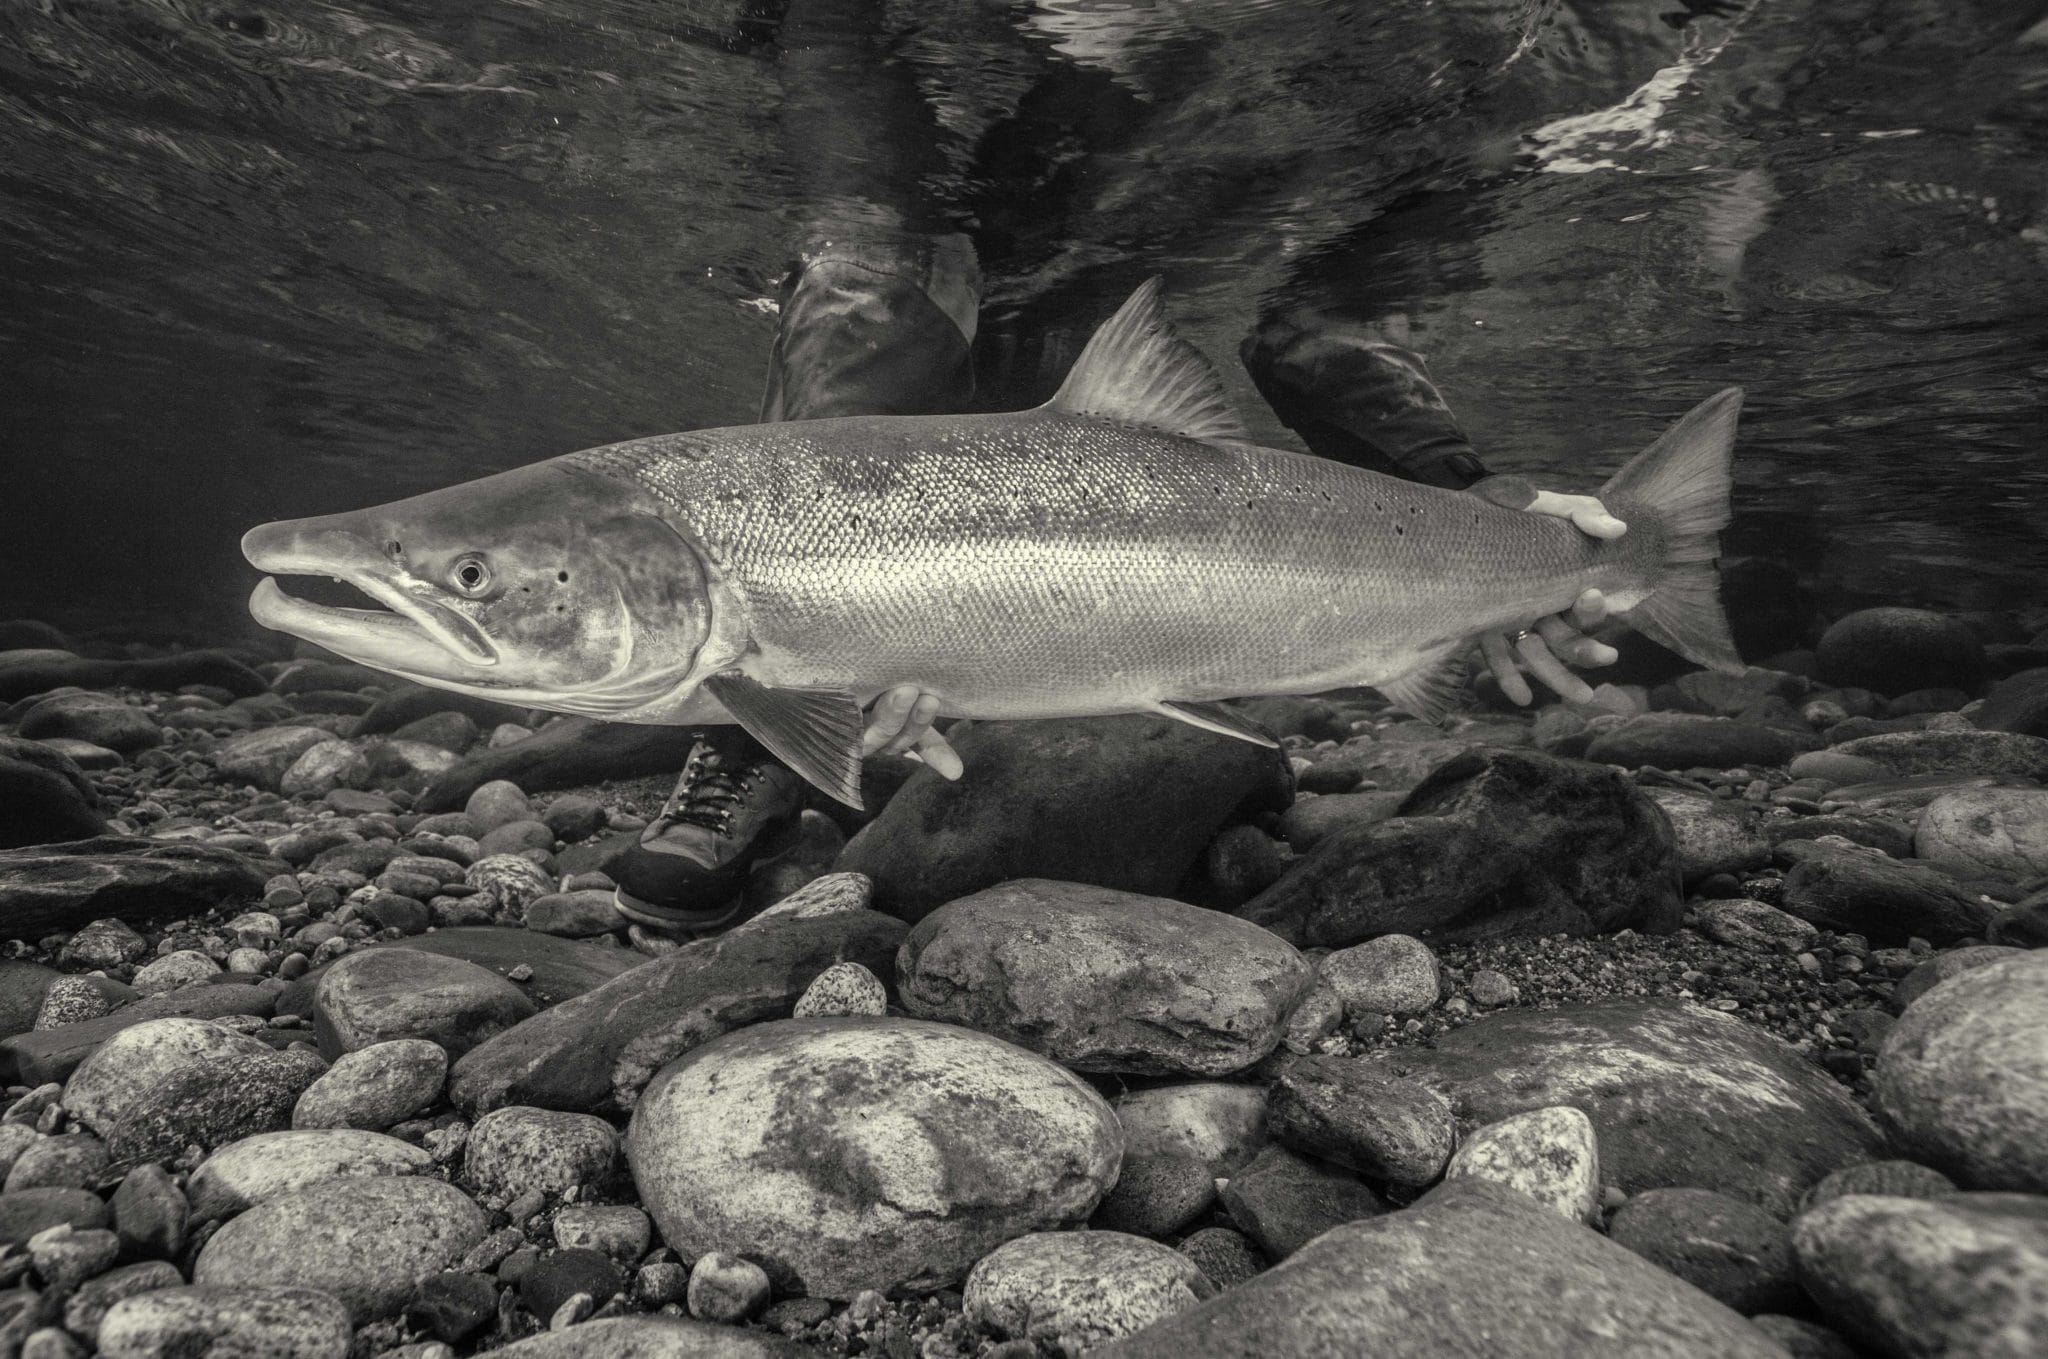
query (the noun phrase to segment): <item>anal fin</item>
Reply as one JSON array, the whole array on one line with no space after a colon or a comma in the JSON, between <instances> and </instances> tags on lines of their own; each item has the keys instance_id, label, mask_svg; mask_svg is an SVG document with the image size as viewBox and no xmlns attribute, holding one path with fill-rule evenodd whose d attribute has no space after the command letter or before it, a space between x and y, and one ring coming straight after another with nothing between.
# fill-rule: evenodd
<instances>
[{"instance_id":1,"label":"anal fin","mask_svg":"<svg viewBox=\"0 0 2048 1359\"><path fill-rule=\"evenodd\" d=\"M856 809L861 809L860 784L863 714L855 695L843 690L773 689L737 671L706 678L703 686L747 732L787 765L830 796Z\"/></svg>"},{"instance_id":2,"label":"anal fin","mask_svg":"<svg viewBox=\"0 0 2048 1359\"><path fill-rule=\"evenodd\" d=\"M1460 655L1454 652L1442 659L1428 662L1403 676L1374 686L1396 706L1429 722L1440 722L1457 707L1467 680L1466 668Z\"/></svg>"},{"instance_id":3,"label":"anal fin","mask_svg":"<svg viewBox=\"0 0 2048 1359\"><path fill-rule=\"evenodd\" d=\"M1242 714L1221 703L1164 700L1153 705L1155 711L1201 729L1266 747L1276 747L1280 744L1269 732Z\"/></svg>"}]
</instances>

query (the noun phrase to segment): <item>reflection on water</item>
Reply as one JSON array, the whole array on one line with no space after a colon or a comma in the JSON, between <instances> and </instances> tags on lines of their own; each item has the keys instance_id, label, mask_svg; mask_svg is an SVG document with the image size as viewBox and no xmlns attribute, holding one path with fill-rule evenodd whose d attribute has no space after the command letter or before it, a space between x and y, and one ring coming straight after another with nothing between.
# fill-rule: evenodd
<instances>
[{"instance_id":1,"label":"reflection on water","mask_svg":"<svg viewBox=\"0 0 2048 1359\"><path fill-rule=\"evenodd\" d=\"M1193 338L1221 361L1258 315L1298 311L1408 334L1496 464L1587 483L1702 395L1733 381L1752 389L1733 548L1785 557L1835 595L1994 606L2033 600L2048 557L2038 526L2048 503L2048 33L2039 4L2008 0L1463 0L1245 4L1237 0L769 0L215 3L208 0L27 0L0 10L0 381L8 395L0 613L165 638L244 630L238 532L253 522L360 505L620 437L754 417L777 277L811 226L888 174L912 175L926 223L972 233L989 278L980 356L990 405L1035 400L1131 283L1161 271ZM1262 438L1286 440L1235 371L1235 391Z\"/></svg>"}]
</instances>

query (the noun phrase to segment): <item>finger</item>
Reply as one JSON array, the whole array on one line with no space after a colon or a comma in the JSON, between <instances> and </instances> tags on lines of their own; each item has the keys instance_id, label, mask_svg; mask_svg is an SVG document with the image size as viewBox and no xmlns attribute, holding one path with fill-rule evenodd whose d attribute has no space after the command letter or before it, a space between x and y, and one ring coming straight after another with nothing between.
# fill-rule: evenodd
<instances>
[{"instance_id":1,"label":"finger","mask_svg":"<svg viewBox=\"0 0 2048 1359\"><path fill-rule=\"evenodd\" d=\"M1515 645L1517 654L1533 675L1566 701L1584 703L1592 699L1592 689L1573 674L1552 654L1540 633L1531 632Z\"/></svg>"},{"instance_id":2,"label":"finger","mask_svg":"<svg viewBox=\"0 0 2048 1359\"><path fill-rule=\"evenodd\" d=\"M961 758L942 733L928 729L919 737L917 749L909 753L948 780L958 780L964 775L964 766Z\"/></svg>"},{"instance_id":3,"label":"finger","mask_svg":"<svg viewBox=\"0 0 2048 1359\"><path fill-rule=\"evenodd\" d=\"M1625 522L1609 514L1597 497L1541 491L1527 507L1530 512L1571 519L1575 526L1591 536L1606 539L1617 538L1627 532Z\"/></svg>"},{"instance_id":4,"label":"finger","mask_svg":"<svg viewBox=\"0 0 2048 1359\"><path fill-rule=\"evenodd\" d=\"M928 732L940 709L940 701L935 695L920 694L913 705L899 733L881 748L881 753L890 754L906 753L917 746L922 737Z\"/></svg>"},{"instance_id":5,"label":"finger","mask_svg":"<svg viewBox=\"0 0 2048 1359\"><path fill-rule=\"evenodd\" d=\"M1603 622L1607 615L1607 605L1604 595L1596 588L1589 588L1582 593L1570 612L1569 620L1572 625L1582 631L1588 631Z\"/></svg>"},{"instance_id":6,"label":"finger","mask_svg":"<svg viewBox=\"0 0 2048 1359\"><path fill-rule=\"evenodd\" d=\"M1619 655L1614 649L1580 633L1560 616L1551 616L1537 621L1535 626L1553 655L1571 665L1585 667L1611 664Z\"/></svg>"},{"instance_id":7,"label":"finger","mask_svg":"<svg viewBox=\"0 0 2048 1359\"><path fill-rule=\"evenodd\" d=\"M1519 706L1527 706L1533 699L1533 693L1515 663L1506 637L1498 632L1481 635L1480 642L1483 658L1505 695L1510 701Z\"/></svg>"},{"instance_id":8,"label":"finger","mask_svg":"<svg viewBox=\"0 0 2048 1359\"><path fill-rule=\"evenodd\" d=\"M901 731L920 695L919 689L913 685L899 685L887 691L877 699L870 710L867 725L863 733L862 750L864 755L876 754Z\"/></svg>"}]
</instances>

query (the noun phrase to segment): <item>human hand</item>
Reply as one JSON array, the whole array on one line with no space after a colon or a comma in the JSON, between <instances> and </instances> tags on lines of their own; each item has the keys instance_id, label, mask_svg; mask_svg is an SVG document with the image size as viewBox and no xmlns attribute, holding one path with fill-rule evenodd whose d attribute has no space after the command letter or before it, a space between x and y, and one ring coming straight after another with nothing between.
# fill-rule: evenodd
<instances>
[{"instance_id":1,"label":"human hand","mask_svg":"<svg viewBox=\"0 0 2048 1359\"><path fill-rule=\"evenodd\" d=\"M884 692L870 708L863 738L863 756L880 753L897 754L928 765L943 777L955 781L965 772L961 759L942 734L931 728L941 706L938 698L906 683Z\"/></svg>"},{"instance_id":2,"label":"human hand","mask_svg":"<svg viewBox=\"0 0 2048 1359\"><path fill-rule=\"evenodd\" d=\"M1568 612L1543 618L1511 637L1503 633L1484 634L1480 640L1483 657L1508 699L1518 705L1528 705L1534 696L1516 661L1567 702L1591 701L1593 689L1566 668L1566 664L1590 668L1613 663L1619 653L1585 634L1606 617L1606 603L1598 589L1587 589ZM1539 492L1520 478L1494 476L1474 485L1472 491L1509 508L1569 519L1577 528L1595 538L1612 539L1624 535L1627 525L1607 512L1596 496Z\"/></svg>"}]
</instances>

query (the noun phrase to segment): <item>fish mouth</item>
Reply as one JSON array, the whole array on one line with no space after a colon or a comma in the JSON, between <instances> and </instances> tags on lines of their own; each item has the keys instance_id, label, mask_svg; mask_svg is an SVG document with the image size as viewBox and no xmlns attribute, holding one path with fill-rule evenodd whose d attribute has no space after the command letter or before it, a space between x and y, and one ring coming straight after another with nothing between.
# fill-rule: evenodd
<instances>
[{"instance_id":1,"label":"fish mouth","mask_svg":"<svg viewBox=\"0 0 2048 1359\"><path fill-rule=\"evenodd\" d=\"M294 635L366 664L402 673L448 675L453 661L466 678L470 669L494 667L500 662L496 647L473 621L428 595L359 535L337 529L307 531L290 521L253 529L241 542L245 558L265 574L248 603L253 618L262 626ZM326 576L360 592L376 607L346 607L319 603L287 594L275 576Z\"/></svg>"}]
</instances>

